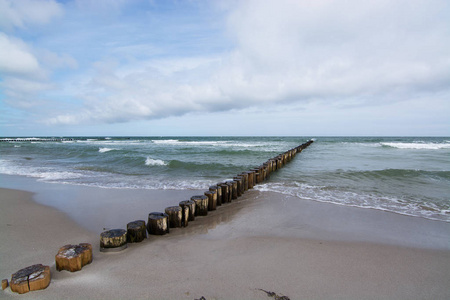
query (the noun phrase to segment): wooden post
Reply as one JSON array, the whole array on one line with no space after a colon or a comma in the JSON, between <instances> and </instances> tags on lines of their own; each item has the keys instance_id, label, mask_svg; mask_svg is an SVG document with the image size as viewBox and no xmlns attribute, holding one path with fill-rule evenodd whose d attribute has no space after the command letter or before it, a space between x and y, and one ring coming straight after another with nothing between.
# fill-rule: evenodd
<instances>
[{"instance_id":1,"label":"wooden post","mask_svg":"<svg viewBox=\"0 0 450 300\"><path fill-rule=\"evenodd\" d=\"M238 182L237 183L237 195L238 197L242 196L243 192L243 177L241 176L235 176L237 177L233 177L234 181Z\"/></svg>"},{"instance_id":2,"label":"wooden post","mask_svg":"<svg viewBox=\"0 0 450 300\"><path fill-rule=\"evenodd\" d=\"M78 271L82 269L82 267L92 262L92 245L88 243L82 243L78 245L66 245L60 248L58 252L55 257L56 269L57 271L66 270L72 272Z\"/></svg>"},{"instance_id":3,"label":"wooden post","mask_svg":"<svg viewBox=\"0 0 450 300\"><path fill-rule=\"evenodd\" d=\"M222 202L222 191L221 187L217 185L212 185L214 186L210 186L209 189L211 191L216 191L217 193L217 201L216 206L221 206Z\"/></svg>"},{"instance_id":4,"label":"wooden post","mask_svg":"<svg viewBox=\"0 0 450 300\"><path fill-rule=\"evenodd\" d=\"M181 227L182 225L182 210L180 206L170 206L165 209L165 213L168 215L169 221L169 226L170 228L174 228Z\"/></svg>"},{"instance_id":5,"label":"wooden post","mask_svg":"<svg viewBox=\"0 0 450 300\"><path fill-rule=\"evenodd\" d=\"M9 285L9 283L7 279L2 279L2 290L5 290Z\"/></svg>"},{"instance_id":6,"label":"wooden post","mask_svg":"<svg viewBox=\"0 0 450 300\"><path fill-rule=\"evenodd\" d=\"M201 216L206 216L208 212L208 197L204 195L195 195L197 196L192 196L191 199L192 200L195 202L196 206L196 215Z\"/></svg>"},{"instance_id":7,"label":"wooden post","mask_svg":"<svg viewBox=\"0 0 450 300\"><path fill-rule=\"evenodd\" d=\"M181 225L182 227L186 227L188 226L189 218L189 213L190 209L189 206L180 206L182 215Z\"/></svg>"},{"instance_id":8,"label":"wooden post","mask_svg":"<svg viewBox=\"0 0 450 300\"><path fill-rule=\"evenodd\" d=\"M203 194L208 197L208 210L211 211L216 210L217 202L217 191L207 191Z\"/></svg>"},{"instance_id":9,"label":"wooden post","mask_svg":"<svg viewBox=\"0 0 450 300\"><path fill-rule=\"evenodd\" d=\"M278 157L277 160L277 170L282 168L282 158Z\"/></svg>"},{"instance_id":10,"label":"wooden post","mask_svg":"<svg viewBox=\"0 0 450 300\"><path fill-rule=\"evenodd\" d=\"M10 285L11 291L21 294L33 291L47 288L49 286L51 279L50 267L40 264L36 264L20 270L13 274L11 278Z\"/></svg>"},{"instance_id":11,"label":"wooden post","mask_svg":"<svg viewBox=\"0 0 450 300\"><path fill-rule=\"evenodd\" d=\"M147 229L148 233L154 235L164 235L168 233L169 233L169 219L167 214L159 212L153 212L148 215Z\"/></svg>"},{"instance_id":12,"label":"wooden post","mask_svg":"<svg viewBox=\"0 0 450 300\"><path fill-rule=\"evenodd\" d=\"M259 182L260 178L259 172L260 172L259 168L255 168L250 170L253 172L254 172L254 185L261 183Z\"/></svg>"},{"instance_id":13,"label":"wooden post","mask_svg":"<svg viewBox=\"0 0 450 300\"><path fill-rule=\"evenodd\" d=\"M189 211L188 212L188 221L193 221L195 220L196 210L196 206L194 201L190 200L184 200L186 201L182 201L179 203L180 207L185 208L183 207L188 207ZM185 217L181 218L184 220L185 220ZM186 226L187 226L187 222L185 221Z\"/></svg>"},{"instance_id":14,"label":"wooden post","mask_svg":"<svg viewBox=\"0 0 450 300\"><path fill-rule=\"evenodd\" d=\"M253 188L254 184L254 172L250 171L245 172L248 174L248 188L251 189Z\"/></svg>"},{"instance_id":15,"label":"wooden post","mask_svg":"<svg viewBox=\"0 0 450 300\"><path fill-rule=\"evenodd\" d=\"M229 186L225 183L219 183L218 186L219 187L221 188L222 196L222 204L228 203L229 193Z\"/></svg>"},{"instance_id":16,"label":"wooden post","mask_svg":"<svg viewBox=\"0 0 450 300\"><path fill-rule=\"evenodd\" d=\"M263 163L262 167L263 173L263 181L265 181L267 179L268 175L268 165L267 163Z\"/></svg>"},{"instance_id":17,"label":"wooden post","mask_svg":"<svg viewBox=\"0 0 450 300\"><path fill-rule=\"evenodd\" d=\"M235 180L231 181L227 181L227 183L231 188L231 199L234 200L238 198L238 192L237 181L233 181Z\"/></svg>"},{"instance_id":18,"label":"wooden post","mask_svg":"<svg viewBox=\"0 0 450 300\"><path fill-rule=\"evenodd\" d=\"M127 248L127 231L123 229L113 229L111 230L105 231L101 233L100 244L100 251L102 252L119 251L124 249Z\"/></svg>"},{"instance_id":19,"label":"wooden post","mask_svg":"<svg viewBox=\"0 0 450 300\"><path fill-rule=\"evenodd\" d=\"M146 225L144 220L137 220L127 224L127 242L129 243L133 243L142 242L147 236Z\"/></svg>"},{"instance_id":20,"label":"wooden post","mask_svg":"<svg viewBox=\"0 0 450 300\"><path fill-rule=\"evenodd\" d=\"M233 183L229 181L226 181L225 184L228 185L228 203L232 203L231 202L233 198Z\"/></svg>"},{"instance_id":21,"label":"wooden post","mask_svg":"<svg viewBox=\"0 0 450 300\"><path fill-rule=\"evenodd\" d=\"M244 192L248 190L249 189L248 180L248 174L245 172L242 173L238 176L242 176L244 180Z\"/></svg>"}]
</instances>

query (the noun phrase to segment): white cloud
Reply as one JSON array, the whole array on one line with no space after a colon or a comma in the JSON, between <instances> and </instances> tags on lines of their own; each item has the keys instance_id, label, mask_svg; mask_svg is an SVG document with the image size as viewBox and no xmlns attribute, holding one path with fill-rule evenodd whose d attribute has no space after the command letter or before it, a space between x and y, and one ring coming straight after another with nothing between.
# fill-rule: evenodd
<instances>
[{"instance_id":1,"label":"white cloud","mask_svg":"<svg viewBox=\"0 0 450 300\"><path fill-rule=\"evenodd\" d=\"M31 25L48 23L52 18L60 16L63 14L62 6L58 2L51 0L0 0L0 28L6 30L10 30L14 28L22 28Z\"/></svg>"},{"instance_id":2,"label":"white cloud","mask_svg":"<svg viewBox=\"0 0 450 300\"><path fill-rule=\"evenodd\" d=\"M153 31L159 30L141 20L130 23L125 1L115 1L106 10L107 1L76 1L78 15L86 8L103 11L109 21L121 21L120 26L109 27L106 23L98 30L91 28L100 42L89 47L89 51L96 51L95 61L88 62L90 68L84 69L85 63L76 77L81 79L65 82L65 90L73 92L70 96L79 98L81 107L74 112L61 110L59 114L47 120L49 124L109 123L177 116L192 112L212 112L259 107L271 109L280 103L295 110L312 101L319 101L321 109L328 106L330 110L351 107L386 105L392 102L407 102L418 95L431 102L435 95L450 95L450 4L443 0L402 0L394 1L382 0L356 1L303 0L229 1L218 3L227 14L223 22L227 32L223 39L232 43L214 53L185 52L182 46L192 47L192 43L180 30L184 23L161 24L165 35L173 35L169 42ZM76 56L57 54L50 51L45 55L41 51L37 58L49 69L61 67L77 68ZM205 48L214 49L208 41L191 33ZM150 24L154 26L168 20L173 23L177 18L162 18ZM78 41L83 41L82 30L77 30ZM151 15L156 19L158 11ZM141 27L136 24L147 24Z\"/></svg>"},{"instance_id":3,"label":"white cloud","mask_svg":"<svg viewBox=\"0 0 450 300\"><path fill-rule=\"evenodd\" d=\"M18 39L9 37L5 34L0 32L0 72L4 74L32 74L39 71L39 64L35 56L33 55L24 42Z\"/></svg>"}]
</instances>

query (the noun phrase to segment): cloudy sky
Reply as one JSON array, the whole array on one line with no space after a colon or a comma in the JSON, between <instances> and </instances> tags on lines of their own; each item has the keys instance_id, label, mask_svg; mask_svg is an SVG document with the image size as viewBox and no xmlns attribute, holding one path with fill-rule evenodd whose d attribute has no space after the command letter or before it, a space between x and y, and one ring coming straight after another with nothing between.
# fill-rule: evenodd
<instances>
[{"instance_id":1,"label":"cloudy sky","mask_svg":"<svg viewBox=\"0 0 450 300\"><path fill-rule=\"evenodd\" d=\"M228 0L66 0L0 0L0 136L129 135L313 135L423 135L450 136L450 1L446 0Z\"/></svg>"}]
</instances>

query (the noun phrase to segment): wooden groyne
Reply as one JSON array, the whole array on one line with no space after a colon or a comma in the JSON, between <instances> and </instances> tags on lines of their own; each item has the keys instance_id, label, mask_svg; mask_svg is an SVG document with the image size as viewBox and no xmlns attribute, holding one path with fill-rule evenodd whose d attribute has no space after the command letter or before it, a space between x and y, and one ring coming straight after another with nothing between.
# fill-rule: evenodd
<instances>
[{"instance_id":1,"label":"wooden groyne","mask_svg":"<svg viewBox=\"0 0 450 300\"><path fill-rule=\"evenodd\" d=\"M164 212L149 212L147 224L142 220L133 221L127 224L127 230L121 229L113 229L102 232L100 236L100 252L120 251L126 248L128 243L138 243L147 238L147 232L151 235L164 235L170 233L170 228L185 227L197 217L205 216L210 212L237 199L250 189L270 178L271 174L280 169L292 160L295 156L309 146L313 141L309 141L268 160L261 165L239 174L232 179L212 185L203 195L193 195L190 200L181 201L178 206L167 207ZM45 288L50 284L51 276L49 266L38 264L20 270L12 275L10 287L13 292L22 293ZM86 242L78 245L66 245L60 248L55 258L57 271L66 270L72 272L79 271L83 266L92 262L92 246ZM2 279L2 289L6 289L9 284L8 279ZM51 141L71 140L69 139L56 139ZM10 141L20 141L18 138ZM24 139L25 142L31 139ZM9 141L4 139L0 141Z\"/></svg>"},{"instance_id":2,"label":"wooden groyne","mask_svg":"<svg viewBox=\"0 0 450 300\"><path fill-rule=\"evenodd\" d=\"M2 138L1 140L0 138L0 142L58 142L71 141L75 141L75 139L71 138Z\"/></svg>"},{"instance_id":3,"label":"wooden groyne","mask_svg":"<svg viewBox=\"0 0 450 300\"><path fill-rule=\"evenodd\" d=\"M165 208L164 212L152 212L149 214L146 227L149 235L164 235L170 233L170 228L185 227L197 217L206 216L208 213L217 209L221 206L232 202L240 197L247 191L254 188L255 185L260 184L269 179L271 174L282 168L294 158L299 153L309 146L313 141L311 140L307 142L278 155L268 160L261 165L236 175L233 179L218 183L209 187L209 190L205 191L203 195L194 195L188 200L180 202L178 206L170 206ZM116 231L120 229L113 229L102 233L102 236L109 236L111 231ZM125 249L124 245L120 244L116 250ZM137 242L143 241L141 238Z\"/></svg>"}]
</instances>

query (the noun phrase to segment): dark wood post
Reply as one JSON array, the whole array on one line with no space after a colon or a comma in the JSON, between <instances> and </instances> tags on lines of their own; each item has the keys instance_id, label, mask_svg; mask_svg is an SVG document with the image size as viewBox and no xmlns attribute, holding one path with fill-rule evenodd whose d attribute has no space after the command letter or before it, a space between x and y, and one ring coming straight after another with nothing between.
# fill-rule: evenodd
<instances>
[{"instance_id":1,"label":"dark wood post","mask_svg":"<svg viewBox=\"0 0 450 300\"><path fill-rule=\"evenodd\" d=\"M215 191L207 191L203 194L208 197L208 210L211 211L216 210L217 202L217 190Z\"/></svg>"},{"instance_id":2,"label":"dark wood post","mask_svg":"<svg viewBox=\"0 0 450 300\"><path fill-rule=\"evenodd\" d=\"M238 198L237 182L233 180L234 181L227 181L227 184L230 186L231 190L230 195L231 193L231 200L234 200Z\"/></svg>"},{"instance_id":3,"label":"dark wood post","mask_svg":"<svg viewBox=\"0 0 450 300\"><path fill-rule=\"evenodd\" d=\"M169 233L169 218L167 214L166 213L156 212L151 212L148 217L147 228L148 233L154 235L164 235L168 233Z\"/></svg>"},{"instance_id":4,"label":"dark wood post","mask_svg":"<svg viewBox=\"0 0 450 300\"><path fill-rule=\"evenodd\" d=\"M242 173L238 176L242 176L244 181L244 192L248 190L249 189L248 182L248 174L245 172Z\"/></svg>"},{"instance_id":5,"label":"dark wood post","mask_svg":"<svg viewBox=\"0 0 450 300\"><path fill-rule=\"evenodd\" d=\"M229 186L225 183L219 183L218 186L219 187L221 188L222 196L222 204L228 203L229 193Z\"/></svg>"},{"instance_id":6,"label":"dark wood post","mask_svg":"<svg viewBox=\"0 0 450 300\"><path fill-rule=\"evenodd\" d=\"M127 242L130 243L140 242L147 238L146 224L144 220L137 220L127 224Z\"/></svg>"},{"instance_id":7,"label":"dark wood post","mask_svg":"<svg viewBox=\"0 0 450 300\"><path fill-rule=\"evenodd\" d=\"M221 187L217 185L212 185L214 186L210 186L209 189L211 191L216 191L217 193L217 199L216 206L221 206L222 202L222 191Z\"/></svg>"},{"instance_id":8,"label":"dark wood post","mask_svg":"<svg viewBox=\"0 0 450 300\"><path fill-rule=\"evenodd\" d=\"M238 197L242 196L243 192L243 177L241 176L235 176L237 177L233 177L234 181L238 182L237 183L237 193Z\"/></svg>"},{"instance_id":9,"label":"dark wood post","mask_svg":"<svg viewBox=\"0 0 450 300\"><path fill-rule=\"evenodd\" d=\"M194 201L190 200L184 200L186 201L181 201L179 204L181 208L187 207L188 209L188 213L187 218L188 216L188 221L194 221L195 219L195 212L196 206ZM187 222L186 221L184 226L187 226ZM185 217L183 217L183 220L185 220Z\"/></svg>"},{"instance_id":10,"label":"dark wood post","mask_svg":"<svg viewBox=\"0 0 450 300\"><path fill-rule=\"evenodd\" d=\"M174 228L181 227L182 225L182 208L179 206L170 206L165 209L165 212L168 216L169 222L169 226L170 228Z\"/></svg>"},{"instance_id":11,"label":"dark wood post","mask_svg":"<svg viewBox=\"0 0 450 300\"><path fill-rule=\"evenodd\" d=\"M206 216L208 212L208 197L204 195L195 195L197 196L192 196L191 199L192 200L194 201L196 205L196 210L195 208L196 214L196 215L201 216Z\"/></svg>"},{"instance_id":12,"label":"dark wood post","mask_svg":"<svg viewBox=\"0 0 450 300\"><path fill-rule=\"evenodd\" d=\"M118 251L122 250L126 248L127 248L127 231L123 229L114 229L106 231L105 231L101 233L100 244L100 252Z\"/></svg>"}]
</instances>

